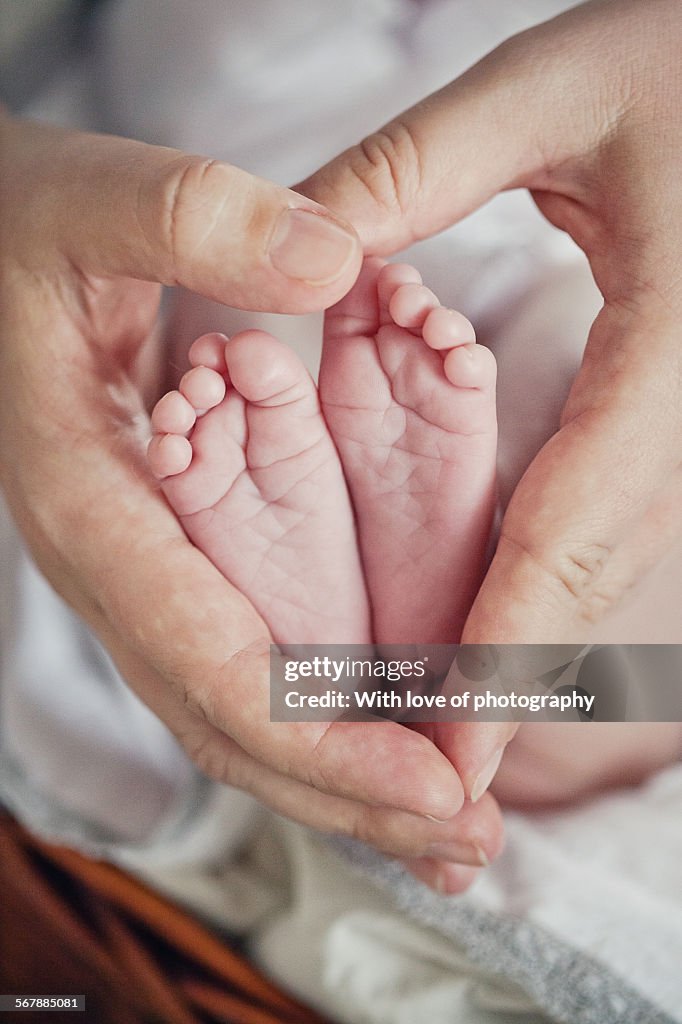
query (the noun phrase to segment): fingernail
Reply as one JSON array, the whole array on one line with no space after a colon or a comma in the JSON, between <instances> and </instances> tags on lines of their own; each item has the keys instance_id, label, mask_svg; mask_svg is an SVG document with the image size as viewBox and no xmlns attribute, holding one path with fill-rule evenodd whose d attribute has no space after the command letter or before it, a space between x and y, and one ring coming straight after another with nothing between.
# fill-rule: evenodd
<instances>
[{"instance_id":1,"label":"fingernail","mask_svg":"<svg viewBox=\"0 0 682 1024\"><path fill-rule=\"evenodd\" d=\"M444 865L437 873L434 879L434 887L439 894L445 896L452 896L461 894L471 885L478 875L478 868L464 866Z\"/></svg>"},{"instance_id":2,"label":"fingernail","mask_svg":"<svg viewBox=\"0 0 682 1024\"><path fill-rule=\"evenodd\" d=\"M269 250L271 262L275 268L288 277L317 284L324 284L335 280L342 274L356 253L358 240L330 218L310 211L298 209L287 209L280 216L271 240Z\"/></svg>"},{"instance_id":3,"label":"fingernail","mask_svg":"<svg viewBox=\"0 0 682 1024\"><path fill-rule=\"evenodd\" d=\"M492 755L475 780L471 790L471 802L475 803L481 798L488 788L492 781L499 767L504 750L504 747L499 747Z\"/></svg>"},{"instance_id":4,"label":"fingernail","mask_svg":"<svg viewBox=\"0 0 682 1024\"><path fill-rule=\"evenodd\" d=\"M473 847L479 859L480 866L485 867L489 867L490 861L484 849L478 845L476 843Z\"/></svg>"},{"instance_id":5,"label":"fingernail","mask_svg":"<svg viewBox=\"0 0 682 1024\"><path fill-rule=\"evenodd\" d=\"M478 867L485 867L489 865L489 860L483 849L479 845L452 842L454 843L435 843L430 845L425 852L425 856L438 860L442 860L457 864L463 864Z\"/></svg>"},{"instance_id":6,"label":"fingernail","mask_svg":"<svg viewBox=\"0 0 682 1024\"><path fill-rule=\"evenodd\" d=\"M434 823L443 824L450 820L452 816L448 818L439 818L429 814L425 814L422 816Z\"/></svg>"}]
</instances>

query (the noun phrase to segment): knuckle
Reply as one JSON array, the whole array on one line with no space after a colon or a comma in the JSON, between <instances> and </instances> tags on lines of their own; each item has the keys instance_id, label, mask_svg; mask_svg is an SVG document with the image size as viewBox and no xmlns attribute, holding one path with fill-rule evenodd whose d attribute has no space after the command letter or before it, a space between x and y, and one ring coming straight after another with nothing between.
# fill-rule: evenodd
<instances>
[{"instance_id":1,"label":"knuckle","mask_svg":"<svg viewBox=\"0 0 682 1024\"><path fill-rule=\"evenodd\" d=\"M348 825L348 833L352 838L371 846L382 853L394 857L412 857L419 856L426 846L425 823L410 820L411 816L391 809L364 805L357 808Z\"/></svg>"},{"instance_id":2,"label":"knuckle","mask_svg":"<svg viewBox=\"0 0 682 1024\"><path fill-rule=\"evenodd\" d=\"M151 195L140 196L140 220L150 226L148 231L152 236L152 245L166 257L167 269L163 283L173 285L178 283L184 265L188 262L215 225L214 207L211 201L215 196L218 185L224 190L228 184L229 168L213 159L183 155L173 160L158 172L151 185ZM148 214L143 214L143 205Z\"/></svg>"},{"instance_id":3,"label":"knuckle","mask_svg":"<svg viewBox=\"0 0 682 1024\"><path fill-rule=\"evenodd\" d=\"M303 770L305 774L303 781L319 792L334 795L338 792L338 785L334 782L333 773L326 763L325 752L325 741L328 734L328 726L314 745L309 759Z\"/></svg>"},{"instance_id":4,"label":"knuckle","mask_svg":"<svg viewBox=\"0 0 682 1024\"><path fill-rule=\"evenodd\" d=\"M196 674L189 658L185 657L177 664L173 666L173 670L168 675L171 686L181 702L184 709L204 724L211 725L218 721L221 708L220 695L221 691L220 686L221 673L217 673L214 677L207 676L199 685L195 677Z\"/></svg>"},{"instance_id":5,"label":"knuckle","mask_svg":"<svg viewBox=\"0 0 682 1024\"><path fill-rule=\"evenodd\" d=\"M347 822L345 831L348 837L359 842L366 844L385 853L391 852L390 847L378 818L382 816L379 810L362 806L358 806Z\"/></svg>"},{"instance_id":6,"label":"knuckle","mask_svg":"<svg viewBox=\"0 0 682 1024\"><path fill-rule=\"evenodd\" d=\"M594 543L582 545L565 552L556 561L553 572L564 593L574 605L577 617L590 624L596 624L620 604L627 588L626 580L622 576L607 572L613 554L612 549L606 545Z\"/></svg>"},{"instance_id":7,"label":"knuckle","mask_svg":"<svg viewBox=\"0 0 682 1024\"><path fill-rule=\"evenodd\" d=\"M596 623L612 610L619 605L627 589L627 580L620 574L608 572L614 549L606 544L584 542L549 550L532 543L529 538L505 533L504 541L513 547L525 558L547 579L549 590L559 605L569 605L576 616L590 623Z\"/></svg>"},{"instance_id":8,"label":"knuckle","mask_svg":"<svg viewBox=\"0 0 682 1024\"><path fill-rule=\"evenodd\" d=\"M180 687L180 695L184 709L199 718L205 721L210 721L210 712L206 705L206 698L205 694L194 687L187 686L183 683Z\"/></svg>"},{"instance_id":9,"label":"knuckle","mask_svg":"<svg viewBox=\"0 0 682 1024\"><path fill-rule=\"evenodd\" d=\"M584 544L565 551L555 562L554 572L557 579L576 601L581 602L593 592L595 584L603 572L611 553L607 546L596 544Z\"/></svg>"},{"instance_id":10,"label":"knuckle","mask_svg":"<svg viewBox=\"0 0 682 1024\"><path fill-rule=\"evenodd\" d=\"M191 736L184 738L183 742L188 755L201 772L213 781L227 783L239 788L239 781L234 770L234 758L230 755L229 742L224 742L222 738L218 739L212 733L197 729Z\"/></svg>"},{"instance_id":11,"label":"knuckle","mask_svg":"<svg viewBox=\"0 0 682 1024\"><path fill-rule=\"evenodd\" d=\"M181 665L177 674L178 682L182 689L182 697L186 708L210 723L221 723L221 728L225 730L227 714L231 707L225 696L231 692L233 681L248 679L257 687L267 677L269 652L268 638L258 638L234 648L225 660L210 667L203 666L200 681L193 663ZM188 677L192 679L191 685L186 684ZM191 650L188 657L192 658Z\"/></svg>"},{"instance_id":12,"label":"knuckle","mask_svg":"<svg viewBox=\"0 0 682 1024\"><path fill-rule=\"evenodd\" d=\"M605 584L596 585L584 595L579 604L579 613L581 618L590 624L597 624L620 605L625 595L625 586L618 584Z\"/></svg>"},{"instance_id":13,"label":"knuckle","mask_svg":"<svg viewBox=\"0 0 682 1024\"><path fill-rule=\"evenodd\" d=\"M409 219L414 210L422 185L422 170L419 149L411 129L405 121L396 120L363 140L358 146L350 165L352 172L369 193L375 204L391 215Z\"/></svg>"}]
</instances>

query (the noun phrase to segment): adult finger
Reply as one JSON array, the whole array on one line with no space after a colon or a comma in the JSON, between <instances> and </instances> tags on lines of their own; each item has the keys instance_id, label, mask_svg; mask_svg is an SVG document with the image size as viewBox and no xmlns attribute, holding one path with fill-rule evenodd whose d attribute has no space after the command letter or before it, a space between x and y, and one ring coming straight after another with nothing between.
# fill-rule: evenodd
<instances>
[{"instance_id":1,"label":"adult finger","mask_svg":"<svg viewBox=\"0 0 682 1024\"><path fill-rule=\"evenodd\" d=\"M42 238L51 237L62 258L83 273L95 276L127 276L173 285L178 284L223 303L242 308L302 313L327 307L347 292L357 275L361 261L360 245L352 228L313 201L225 163L120 138L71 132L56 128L8 120L2 122L3 150L15 156L2 162L0 179L13 201L2 210L9 234L15 209L23 225L34 223ZM15 243L25 252L36 249L17 238ZM21 133L21 145L12 146L13 134ZM37 249L44 262L44 244Z\"/></svg>"},{"instance_id":2,"label":"adult finger","mask_svg":"<svg viewBox=\"0 0 682 1024\"><path fill-rule=\"evenodd\" d=\"M391 807L332 795L266 765L260 757L252 756L236 741L176 700L169 689L151 668L129 651L119 650L119 663L136 682L136 692L172 730L196 764L211 778L247 791L278 813L323 832L356 838L389 855L416 860L481 867L493 860L501 850L503 829L499 807L489 795L475 807L469 803L457 814L442 822ZM433 874L421 865L417 870L418 878ZM434 875L429 884L436 884Z\"/></svg>"},{"instance_id":3,"label":"adult finger","mask_svg":"<svg viewBox=\"0 0 682 1024\"><path fill-rule=\"evenodd\" d=\"M588 55L576 61L571 36L554 35L548 52L544 25L508 40L450 84L402 114L302 182L300 190L352 220L369 253L390 254L452 225L502 189L539 184L549 155L557 161L582 150L594 142L601 125L586 123L580 118L580 105L594 82ZM586 78L577 94L572 79Z\"/></svg>"},{"instance_id":4,"label":"adult finger","mask_svg":"<svg viewBox=\"0 0 682 1024\"><path fill-rule=\"evenodd\" d=\"M641 300L642 327L638 330L631 311L606 310L596 322L589 344L599 346L600 360L585 359L566 408L562 428L539 453L519 484L506 513L495 557L469 616L463 635L464 643L512 643L533 644L591 642L597 635L598 623L633 591L642 576L671 548L680 535L680 506L682 499L682 416L679 403L680 353L676 325L662 322L658 297ZM491 783L504 749L516 730L514 724L464 723L441 727L435 740L458 770L466 794L475 798ZM609 372L614 382L606 391L596 379Z\"/></svg>"},{"instance_id":5,"label":"adult finger","mask_svg":"<svg viewBox=\"0 0 682 1024\"><path fill-rule=\"evenodd\" d=\"M667 117L678 117L680 21L675 0L653 0L644 7L636 0L623 0L616 11L611 3L595 0L510 38L454 81L405 112L324 166L297 187L353 222L368 253L390 254L452 225L501 190L519 187L557 192L579 199L595 178L584 165L640 107L654 134L658 125L661 136L653 153L677 167L666 130ZM641 168L634 167L624 151L618 164L602 183L617 199L623 176L617 167L632 169L641 180ZM604 51L603 39L609 37L608 53ZM662 111L660 99L671 111Z\"/></svg>"},{"instance_id":6,"label":"adult finger","mask_svg":"<svg viewBox=\"0 0 682 1024\"><path fill-rule=\"evenodd\" d=\"M658 560L680 532L679 505L681 492L682 424L679 389L682 362L676 318L668 311L661 317L661 299L632 296L639 313L606 308L594 325L586 357L565 409L562 428L543 448L522 479L506 512L496 556L465 628L466 642L477 642L492 632L498 642L588 641L597 621L618 605L643 572Z\"/></svg>"}]
</instances>

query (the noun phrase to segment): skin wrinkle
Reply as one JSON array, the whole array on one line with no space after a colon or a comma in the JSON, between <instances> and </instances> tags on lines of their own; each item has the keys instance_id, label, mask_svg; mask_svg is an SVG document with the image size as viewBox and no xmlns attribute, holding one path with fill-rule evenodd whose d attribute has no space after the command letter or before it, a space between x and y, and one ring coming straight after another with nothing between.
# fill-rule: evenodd
<instances>
[{"instance_id":1,"label":"skin wrinkle","mask_svg":"<svg viewBox=\"0 0 682 1024\"><path fill-rule=\"evenodd\" d=\"M576 601L580 602L591 595L585 593L590 587L594 586L603 572L613 551L606 546L594 544L591 549L594 553L594 559L586 559L584 554L589 554L589 551L584 553L579 557L570 553L566 554L566 570L558 565L555 571L556 577ZM600 556L600 552L605 553Z\"/></svg>"},{"instance_id":2,"label":"skin wrinkle","mask_svg":"<svg viewBox=\"0 0 682 1024\"><path fill-rule=\"evenodd\" d=\"M104 278L99 278L88 273L62 248L58 252L65 265L46 279L55 295L76 327L90 343L100 343L105 333L102 328L96 326L101 314L96 305L107 290L111 293L112 283Z\"/></svg>"},{"instance_id":3,"label":"skin wrinkle","mask_svg":"<svg viewBox=\"0 0 682 1024\"><path fill-rule=\"evenodd\" d=\"M299 513L301 521L308 517L308 510L304 510L296 507L295 502L287 506L286 499L302 484L309 483L318 471L323 468L326 460L322 460L320 463L314 466L303 476L299 478L296 484L294 484L281 495L275 499L269 500L269 505L275 509L280 508L287 512L295 512Z\"/></svg>"},{"instance_id":4,"label":"skin wrinkle","mask_svg":"<svg viewBox=\"0 0 682 1024\"><path fill-rule=\"evenodd\" d=\"M408 212L401 206L400 197L396 190L399 185L390 155L394 149L393 139L382 129L360 142L358 151L362 156L364 162L361 169L351 164L351 170L367 190L375 204L386 209L387 213L392 214L397 211L401 218ZM385 184L387 179L390 183L388 190Z\"/></svg>"},{"instance_id":5,"label":"skin wrinkle","mask_svg":"<svg viewBox=\"0 0 682 1024\"><path fill-rule=\"evenodd\" d=\"M581 599L578 608L578 613L583 621L592 626L597 624L609 611L622 603L627 592L631 587L624 585L620 588L614 588L610 594L595 590Z\"/></svg>"},{"instance_id":6,"label":"skin wrinkle","mask_svg":"<svg viewBox=\"0 0 682 1024\"><path fill-rule=\"evenodd\" d=\"M415 205L416 198L422 195L424 190L424 175L419 148L416 143L411 126L407 120L396 118L380 134L380 138L387 138L392 145L383 151L391 178L398 207L403 218L407 219ZM390 156L399 157L398 163Z\"/></svg>"},{"instance_id":7,"label":"skin wrinkle","mask_svg":"<svg viewBox=\"0 0 682 1024\"><path fill-rule=\"evenodd\" d=\"M342 343L346 338L356 336L368 338L380 328L375 316L362 316L358 314L351 315L339 314L327 311L325 315L325 329L331 337L333 333L330 329L331 323L340 323L343 327L343 336L337 340Z\"/></svg>"},{"instance_id":8,"label":"skin wrinkle","mask_svg":"<svg viewBox=\"0 0 682 1024\"><path fill-rule=\"evenodd\" d=\"M171 261L174 286L179 284L177 269L181 264L178 245L179 229L184 218L184 210L187 205L187 195L188 185L194 173L198 172L199 186L204 178L206 166L210 166L214 161L200 161L198 165L196 159L182 160L179 177L176 171L168 182L162 185L165 210L164 224L167 241L167 246ZM182 263L186 259L183 251L182 256ZM192 188L189 194L193 194Z\"/></svg>"},{"instance_id":9,"label":"skin wrinkle","mask_svg":"<svg viewBox=\"0 0 682 1024\"><path fill-rule=\"evenodd\" d=\"M235 647L227 658L214 671L212 683L204 679L204 684L198 695L187 691L191 702L189 709L210 723L214 723L232 739L234 731L224 719L224 695L227 681L234 677L242 679L251 675L267 676L266 660L270 647L259 649L264 642L260 638L243 647ZM245 671L238 666L245 659L249 660L249 666ZM196 697L196 707L193 705Z\"/></svg>"},{"instance_id":10,"label":"skin wrinkle","mask_svg":"<svg viewBox=\"0 0 682 1024\"><path fill-rule=\"evenodd\" d=\"M529 558L542 572L546 576L553 582L559 582L566 589L565 585L552 570L547 567L532 551L532 550L521 541L512 536L504 529L504 520L500 534L500 543L503 541L507 544L516 549L523 555ZM572 591L567 590L571 597L574 598Z\"/></svg>"},{"instance_id":11,"label":"skin wrinkle","mask_svg":"<svg viewBox=\"0 0 682 1024\"><path fill-rule=\"evenodd\" d=\"M614 598L607 598L595 590L588 590L597 586L599 579L606 569L613 551L605 545L595 545L596 549L606 552L606 558L596 559L593 566L588 562L582 561L570 554L565 555L567 569L558 566L552 570L522 542L512 537L503 529L501 535L507 543L520 550L551 579L559 583L564 592L568 594L575 607L578 614L591 624L595 621L590 613L583 613L584 608L589 609L592 601L598 602L603 599L605 608L614 607L622 596L625 587L619 591L619 595ZM578 575L567 570L571 566L578 571Z\"/></svg>"},{"instance_id":12,"label":"skin wrinkle","mask_svg":"<svg viewBox=\"0 0 682 1024\"><path fill-rule=\"evenodd\" d=\"M325 749L329 742L335 723L323 723L319 735L312 744L309 762L306 766L307 770L307 782L315 789L325 792L334 792L335 788L334 781L328 774L328 770L326 766ZM338 766L334 764L331 770L335 777L338 770Z\"/></svg>"},{"instance_id":13,"label":"skin wrinkle","mask_svg":"<svg viewBox=\"0 0 682 1024\"><path fill-rule=\"evenodd\" d=\"M277 392L262 399L248 399L243 397L247 411L252 406L260 409L269 408L284 408L306 402L311 396L302 388L300 380L284 388ZM299 391L300 393L292 398L285 401L280 401L281 396L286 394L290 391Z\"/></svg>"},{"instance_id":14,"label":"skin wrinkle","mask_svg":"<svg viewBox=\"0 0 682 1024\"><path fill-rule=\"evenodd\" d=\"M394 406L388 405L382 412L381 429L383 437L387 432L387 418L392 415L395 420L396 406L402 414L402 423L400 432L396 432L393 441L385 442L389 448L405 437L407 430L408 417L406 409L398 405L394 402Z\"/></svg>"},{"instance_id":15,"label":"skin wrinkle","mask_svg":"<svg viewBox=\"0 0 682 1024\"><path fill-rule=\"evenodd\" d=\"M212 223L207 225L203 237L197 237L193 250L188 250L188 259L191 260L210 239L217 229L228 203L228 195L227 190L223 190L224 194L217 206L207 201L205 205L210 208ZM199 195L208 178L213 176L213 169L219 167L226 169L225 165L214 159L209 159L200 166L196 188L192 191Z\"/></svg>"},{"instance_id":16,"label":"skin wrinkle","mask_svg":"<svg viewBox=\"0 0 682 1024\"><path fill-rule=\"evenodd\" d=\"M288 512L294 512L299 513L301 520L307 517L309 510L296 507L295 501L290 505L286 505L286 500L289 495L296 491L300 484L309 482L311 478L323 468L324 468L326 460L322 460L318 464L314 466L303 476L297 480L287 489L276 497L265 497L263 493L264 488L257 484L259 496L268 508L281 508L283 513ZM254 476L268 471L259 469L253 471ZM282 462L287 462L296 457L291 456Z\"/></svg>"},{"instance_id":17,"label":"skin wrinkle","mask_svg":"<svg viewBox=\"0 0 682 1024\"><path fill-rule=\"evenodd\" d=\"M457 466L457 460L451 458L447 459L443 456L439 455L433 455L420 451L415 451L413 447L409 446L404 436L399 440L406 444L396 443L393 447L393 451L397 450L413 456L425 462L440 466L444 462L450 463ZM474 435L462 434L458 432L457 436L479 436L478 434Z\"/></svg>"},{"instance_id":18,"label":"skin wrinkle","mask_svg":"<svg viewBox=\"0 0 682 1024\"><path fill-rule=\"evenodd\" d=\"M302 617L302 621L304 625L310 624L310 617L314 616L316 621L327 621L338 625L340 621L336 615L333 616L315 607L308 606L301 600L295 600L289 592L285 594L270 590L268 599L263 598L262 602L264 609L269 609L278 604L284 604L287 610L295 609ZM283 578L282 583L284 589L288 587L292 577L282 569Z\"/></svg>"},{"instance_id":19,"label":"skin wrinkle","mask_svg":"<svg viewBox=\"0 0 682 1024\"><path fill-rule=\"evenodd\" d=\"M234 786L239 787L239 778L230 759L230 746L227 736L222 735L216 736L213 732L200 733L193 729L191 733L188 729L184 734L180 733L181 740L191 758L208 778L219 783L231 780Z\"/></svg>"},{"instance_id":20,"label":"skin wrinkle","mask_svg":"<svg viewBox=\"0 0 682 1024\"><path fill-rule=\"evenodd\" d=\"M307 517L307 512L284 507L281 511L297 514L297 521L285 527L284 522L282 532L275 538L270 540L264 552L261 556L260 561L251 574L250 579L255 580L260 576L266 563L278 569L278 555L286 556L289 552L281 549L280 545L288 535L297 530ZM281 503L286 494L291 492L293 487L274 503L269 503L268 509L261 508L256 511L251 518L255 522L258 518L262 518L265 512L277 511L277 505ZM291 580L291 564L281 569L284 585ZM262 529L258 534L259 527L254 526L254 536L255 540L264 539ZM289 599L288 603L302 610L306 610L303 605L298 606L296 602ZM278 592L274 590L272 599L283 600ZM295 482L294 487L302 482L312 475L312 471L306 477ZM213 515L217 514L215 509L209 509ZM244 525L247 521L242 519L239 524ZM238 485L236 480L232 487ZM266 586L266 590L271 588Z\"/></svg>"},{"instance_id":21,"label":"skin wrinkle","mask_svg":"<svg viewBox=\"0 0 682 1024\"><path fill-rule=\"evenodd\" d=\"M650 271L648 275L637 282L637 290L639 295L652 296L674 317L679 317L682 310L682 276L678 254L665 252L660 254L654 262L655 272ZM627 309L627 297L623 296L619 303ZM658 282L662 277L666 282L665 292ZM636 307L639 313L641 300L637 298ZM682 361L682 353L677 357Z\"/></svg>"},{"instance_id":22,"label":"skin wrinkle","mask_svg":"<svg viewBox=\"0 0 682 1024\"><path fill-rule=\"evenodd\" d=\"M135 187L135 197L134 201L131 205L135 222L139 232L138 238L145 240L147 247L147 251L149 255L154 251L156 240L150 233L147 226L149 219L149 196L145 194L148 190L148 184L142 177L137 183Z\"/></svg>"},{"instance_id":23,"label":"skin wrinkle","mask_svg":"<svg viewBox=\"0 0 682 1024\"><path fill-rule=\"evenodd\" d=\"M320 448L324 448L327 440L326 436L320 436L307 447L269 463L258 465L254 465L248 461L249 445L245 446L245 450L247 458L246 468L241 473L249 472L255 475L260 473L267 474L273 467L286 465L292 460L301 459L301 457L313 453ZM325 458L320 465L323 465L326 460ZM320 468L316 465L313 469Z\"/></svg>"}]
</instances>

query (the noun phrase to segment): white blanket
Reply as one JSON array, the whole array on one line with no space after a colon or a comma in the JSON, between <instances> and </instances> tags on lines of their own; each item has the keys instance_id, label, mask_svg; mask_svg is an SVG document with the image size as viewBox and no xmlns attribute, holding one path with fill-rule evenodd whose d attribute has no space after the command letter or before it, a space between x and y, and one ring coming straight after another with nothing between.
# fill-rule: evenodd
<instances>
[{"instance_id":1,"label":"white blanket","mask_svg":"<svg viewBox=\"0 0 682 1024\"><path fill-rule=\"evenodd\" d=\"M682 1021L682 767L677 765L641 788L615 793L561 813L506 814L507 849L464 897L442 898L393 863L352 841L327 841L294 824L266 815L238 858L215 858L210 865L162 867L133 865L144 878L215 923L247 939L254 958L280 983L344 1024L516 1024L671 1024Z\"/></svg>"}]
</instances>

